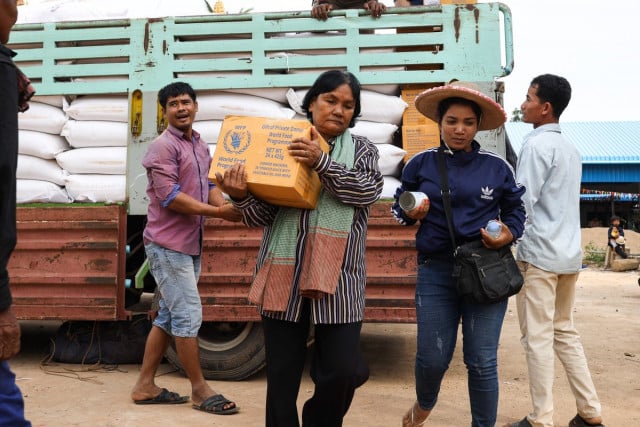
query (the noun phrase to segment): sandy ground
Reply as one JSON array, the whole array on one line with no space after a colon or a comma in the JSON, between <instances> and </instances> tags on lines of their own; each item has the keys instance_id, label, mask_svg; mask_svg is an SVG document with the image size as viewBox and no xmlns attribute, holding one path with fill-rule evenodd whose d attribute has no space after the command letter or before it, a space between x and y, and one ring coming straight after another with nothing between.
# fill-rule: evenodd
<instances>
[{"instance_id":1,"label":"sandy ground","mask_svg":"<svg viewBox=\"0 0 640 427\"><path fill-rule=\"evenodd\" d=\"M38 427L94 425L98 426L184 425L263 426L265 379L264 372L242 382L214 382L213 387L236 401L241 408L240 414L227 417L208 415L191 409L190 404L171 406L138 406L131 403L128 393L139 371L139 365L122 365L117 367L89 366L42 363L49 350L49 342L59 322L23 322L23 352L11 362L25 397L27 417ZM580 275L575 313L598 391L602 400L606 426L640 425L640 292L637 271L617 273L590 267ZM362 345L371 367L371 378L357 393L350 411L345 420L345 426L400 426L400 418L413 399L413 356L415 349L415 325L381 324L365 324L363 331ZM498 425L521 418L529 408L527 373L519 337L514 301L511 301L504 325L499 356L501 392ZM470 425L465 373L459 347L444 382L439 402L430 419L429 425L446 427ZM559 365L557 369L555 420L558 426L564 426L575 413L575 406L562 369ZM186 395L189 391L189 383L168 364L163 364L157 382L161 385ZM606 228L582 229L582 243L605 249ZM633 252L640 252L640 234L626 231L627 243ZM300 407L312 392L312 386L306 374L299 396Z\"/></svg>"},{"instance_id":2,"label":"sandy ground","mask_svg":"<svg viewBox=\"0 0 640 427\"><path fill-rule=\"evenodd\" d=\"M27 417L38 427L71 426L166 426L170 425L263 426L265 377L263 372L247 380L239 382L212 382L213 387L236 401L241 408L241 413L231 416L215 416L193 410L190 404L170 406L137 406L130 401L129 393L138 373L139 365L123 365L111 370L77 365L54 364L41 367L41 361L48 351L50 339L58 323L23 322L23 352L11 362L25 397ZM640 292L637 271L617 273L590 268L581 273L577 289L575 315L603 407L604 418L608 427L640 425ZM415 349L415 325L397 324L366 324L363 330L362 344L371 368L371 378L357 393L344 423L346 427L364 426L383 427L400 425L401 416L414 400L413 377L413 357ZM523 418L530 406L525 361L519 338L517 315L512 299L504 324L499 355L501 395L499 405L498 426ZM427 425L447 427L470 425L466 384L466 372L458 348L444 382L439 401ZM562 368L557 366L557 378L555 388L555 425L565 427L576 411ZM186 395L189 391L188 381L168 365L163 363L158 384ZM306 372L299 396L299 407L313 391Z\"/></svg>"}]
</instances>

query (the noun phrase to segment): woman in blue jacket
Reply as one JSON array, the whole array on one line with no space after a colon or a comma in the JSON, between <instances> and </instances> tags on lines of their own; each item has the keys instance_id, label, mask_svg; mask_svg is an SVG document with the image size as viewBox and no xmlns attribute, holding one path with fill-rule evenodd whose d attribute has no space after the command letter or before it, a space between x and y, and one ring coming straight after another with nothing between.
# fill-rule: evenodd
<instances>
[{"instance_id":1,"label":"woman in blue jacket","mask_svg":"<svg viewBox=\"0 0 640 427\"><path fill-rule=\"evenodd\" d=\"M457 82L425 91L416 98L415 105L422 114L438 123L441 137L440 147L426 150L413 156L406 164L402 174L402 183L396 192L392 213L402 225L419 224L416 236L416 246L418 253L418 270L415 301L418 325L415 370L417 400L403 418L403 427L422 426L436 404L441 382L454 353L459 324L462 324L464 362L467 368L472 427L495 427L498 401L497 348L507 304L506 300L491 304L473 303L458 297L452 274L454 264L452 244L442 201L437 159L439 153L444 156L451 195L453 229L457 245L482 238L485 246L496 249L510 244L522 235L526 213L521 198L526 189L516 183L513 169L502 157L481 148L475 138L477 131L499 128L507 119L501 106L468 83ZM399 207L398 198L405 191L420 191L430 197L417 207L406 212ZM494 239L483 229L489 220L498 220L502 224L500 234Z\"/></svg>"}]
</instances>

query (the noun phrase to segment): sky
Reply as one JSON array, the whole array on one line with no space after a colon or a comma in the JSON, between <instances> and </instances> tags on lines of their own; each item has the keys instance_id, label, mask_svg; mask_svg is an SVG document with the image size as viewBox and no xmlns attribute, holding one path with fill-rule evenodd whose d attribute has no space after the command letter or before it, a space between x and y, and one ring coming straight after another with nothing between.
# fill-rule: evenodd
<instances>
[{"instance_id":1,"label":"sky","mask_svg":"<svg viewBox=\"0 0 640 427\"><path fill-rule=\"evenodd\" d=\"M640 121L640 32L639 28L640 0L502 0L510 8L513 19L514 57L514 68L511 75L499 79L505 83L504 107L510 118L513 110L520 107L532 78L540 74L549 73L560 75L568 79L573 91L571 102L561 117L561 121ZM255 12L310 10L311 0L223 0L227 13L234 13L251 8ZM150 4L160 4L160 0L137 0L134 4L143 8ZM65 0L28 0L32 3ZM393 0L380 0L388 6L393 6ZM201 5L200 0L181 0ZM209 0L212 6L216 0ZM116 0L109 3L118 4ZM67 0L79 2L83 0Z\"/></svg>"},{"instance_id":2,"label":"sky","mask_svg":"<svg viewBox=\"0 0 640 427\"><path fill-rule=\"evenodd\" d=\"M639 121L640 115L640 0L502 0L510 8L513 19L514 53L514 69L510 75L499 80L505 82L504 106L510 117L513 109L520 107L532 78L540 74L549 73L560 75L566 78L572 86L572 100L562 116L560 121ZM224 4L229 13L252 7L254 12L280 11L306 9L312 0L225 0ZM393 0L382 0L388 6L393 6Z\"/></svg>"}]
</instances>

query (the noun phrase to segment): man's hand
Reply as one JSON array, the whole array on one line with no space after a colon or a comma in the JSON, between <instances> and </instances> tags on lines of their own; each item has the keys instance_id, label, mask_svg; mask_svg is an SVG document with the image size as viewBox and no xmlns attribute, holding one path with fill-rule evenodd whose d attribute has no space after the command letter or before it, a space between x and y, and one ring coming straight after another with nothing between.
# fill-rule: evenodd
<instances>
[{"instance_id":1,"label":"man's hand","mask_svg":"<svg viewBox=\"0 0 640 427\"><path fill-rule=\"evenodd\" d=\"M311 15L315 18L319 20L327 20L329 13L333 10L333 6L328 3L314 3L311 10Z\"/></svg>"},{"instance_id":2,"label":"man's hand","mask_svg":"<svg viewBox=\"0 0 640 427\"><path fill-rule=\"evenodd\" d=\"M242 212L238 209L231 203L226 203L219 207L220 210L219 217L228 221L236 222L240 222L242 219Z\"/></svg>"},{"instance_id":3,"label":"man's hand","mask_svg":"<svg viewBox=\"0 0 640 427\"><path fill-rule=\"evenodd\" d=\"M0 314L0 360L7 360L16 355L20 349L20 327L10 306L9 308Z\"/></svg>"},{"instance_id":4,"label":"man's hand","mask_svg":"<svg viewBox=\"0 0 640 427\"><path fill-rule=\"evenodd\" d=\"M382 13L386 12L386 7L384 3L381 3L376 0L368 0L370 1L366 1L364 5L364 9L370 11L371 15L375 18L379 18L382 14Z\"/></svg>"}]
</instances>

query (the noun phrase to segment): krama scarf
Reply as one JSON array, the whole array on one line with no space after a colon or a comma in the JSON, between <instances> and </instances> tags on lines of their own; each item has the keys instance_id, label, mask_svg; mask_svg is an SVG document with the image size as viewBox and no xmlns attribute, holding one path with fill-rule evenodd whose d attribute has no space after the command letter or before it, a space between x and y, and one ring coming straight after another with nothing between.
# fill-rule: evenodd
<instances>
[{"instance_id":1,"label":"krama scarf","mask_svg":"<svg viewBox=\"0 0 640 427\"><path fill-rule=\"evenodd\" d=\"M294 285L296 266L301 261L301 270L298 280L300 296L316 299L335 294L342 270L342 265L348 238L352 225L355 209L341 202L323 188L320 194L317 208L310 213L308 231L301 260L296 260L296 249L298 241L300 218L303 210L295 208L280 208L273 223L266 258L255 277L249 293L249 301L262 306L262 310L281 312L286 310ZM348 169L353 167L355 155L355 146L349 131L336 138L331 154L334 161L344 164Z\"/></svg>"}]
</instances>

